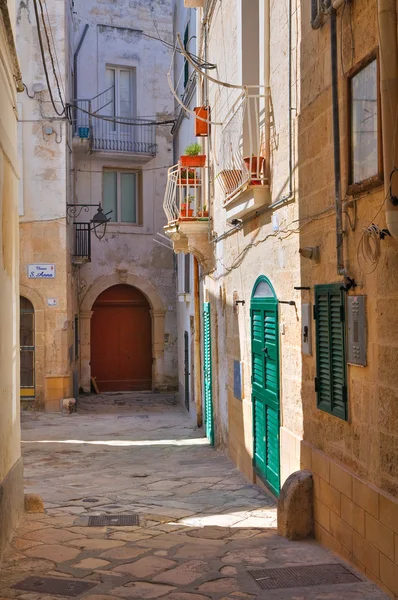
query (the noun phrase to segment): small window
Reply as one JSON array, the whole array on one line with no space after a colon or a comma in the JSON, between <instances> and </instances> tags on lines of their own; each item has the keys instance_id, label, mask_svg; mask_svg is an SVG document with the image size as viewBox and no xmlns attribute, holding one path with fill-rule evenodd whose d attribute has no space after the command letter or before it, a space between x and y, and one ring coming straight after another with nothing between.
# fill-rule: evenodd
<instances>
[{"instance_id":1,"label":"small window","mask_svg":"<svg viewBox=\"0 0 398 600\"><path fill-rule=\"evenodd\" d=\"M372 53L348 74L348 94L349 102L348 113L349 167L349 190L352 194L365 188L380 184L383 180L382 167L381 136L381 124L379 98L379 85L378 62L376 55Z\"/></svg>"},{"instance_id":2,"label":"small window","mask_svg":"<svg viewBox=\"0 0 398 600\"><path fill-rule=\"evenodd\" d=\"M317 373L316 378L317 404L318 408L335 416L347 420L347 389L346 366L345 301L345 293L340 284L315 286L316 347Z\"/></svg>"},{"instance_id":3,"label":"small window","mask_svg":"<svg viewBox=\"0 0 398 600\"><path fill-rule=\"evenodd\" d=\"M134 69L129 69L117 67L106 67L106 80L107 104L103 108L103 114L114 117L133 118L135 115L135 98L136 94L135 87L135 73Z\"/></svg>"},{"instance_id":4,"label":"small window","mask_svg":"<svg viewBox=\"0 0 398 600\"><path fill-rule=\"evenodd\" d=\"M105 213L112 211L108 216L112 222L138 224L138 202L139 172L125 172L105 171L103 174L103 208Z\"/></svg>"}]
</instances>

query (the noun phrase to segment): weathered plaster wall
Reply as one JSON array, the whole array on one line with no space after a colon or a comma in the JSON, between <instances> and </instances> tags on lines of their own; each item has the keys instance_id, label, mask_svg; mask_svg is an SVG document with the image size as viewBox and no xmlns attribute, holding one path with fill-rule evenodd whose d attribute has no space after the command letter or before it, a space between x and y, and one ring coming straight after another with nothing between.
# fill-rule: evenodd
<instances>
[{"instance_id":1,"label":"weathered plaster wall","mask_svg":"<svg viewBox=\"0 0 398 600\"><path fill-rule=\"evenodd\" d=\"M300 282L299 240L294 223L298 216L297 194L292 202L252 220L239 231L216 244L216 271L203 281L213 309L213 356L216 363L213 380L217 418L217 438L220 444L228 447L232 459L248 477L253 478L252 457L253 450L251 396L251 355L250 300L253 287L259 274L268 276L279 300L296 300L296 308L282 304L279 310L281 371L284 375L281 387L281 425L300 436L303 429L300 390L301 375L299 314L300 310L300 298L294 289ZM288 1L271 4L270 42L271 54L271 111L270 169L271 203L288 194L289 182L288 143ZM225 0L216 6L210 29L209 44L209 60L217 64L220 79L232 83L248 83L246 58L242 58L242 44L247 43L248 31L242 28L242 5L231 0ZM213 193L213 229L219 236L231 228L226 222L222 191L216 180ZM299 458L284 445L284 438L281 434L281 481L299 466ZM218 106L221 114L231 104L236 92L210 86L211 107ZM235 400L233 392L233 360L243 362L243 401ZM299 39L299 34L292 36L292 60L295 73ZM217 148L219 132L218 128L213 126L213 148ZM264 56L265 41L261 34L259 55ZM296 77L293 76L293 103L297 96ZM293 143L295 149L296 119L293 113ZM245 305L235 306L236 299L245 300ZM262 70L257 81L263 82ZM217 121L217 114L212 112L213 119ZM294 10L293 23L297 19Z\"/></svg>"},{"instance_id":2,"label":"weathered plaster wall","mask_svg":"<svg viewBox=\"0 0 398 600\"><path fill-rule=\"evenodd\" d=\"M18 187L19 169L17 147L16 93L8 45L6 41L4 23L0 14L0 58L2 66L0 70L0 304L1 308L0 317L0 480L0 562L6 544L12 535L22 511L23 499L22 466L20 446L19 401L19 307L18 284ZM9 2L12 15L14 8L13 3Z\"/></svg>"},{"instance_id":3,"label":"weathered plaster wall","mask_svg":"<svg viewBox=\"0 0 398 600\"><path fill-rule=\"evenodd\" d=\"M163 340L157 340L165 352L161 360L163 365L155 383L159 386L175 387L177 380L177 349L175 295L175 276L172 252L153 241L158 231L162 233L165 220L162 206L167 176L167 169L173 162L172 139L169 126L158 126L156 132L157 155L143 164L138 156L129 155L119 156L116 152L104 154L96 153L89 156L76 152L76 202L87 202L97 204L102 201L102 174L105 169L142 171L142 197L140 201L141 220L139 225L109 223L106 237L100 241L92 236L92 261L80 269L80 299L83 306L86 293L105 276L110 282L117 273L124 272L153 286L161 300L165 312ZM142 33L155 37L159 35L167 41L172 40L172 2L127 2L126 0L111 4L91 0L77 7L75 38L77 44L85 25L90 25L79 56L78 73L78 98L92 98L106 89L105 73L106 65L129 67L136 70L136 116L161 120L175 109L168 89L166 75L171 59L171 54L159 41L147 38ZM87 362L89 356L85 356L82 366L82 382L85 388L89 383L89 369ZM85 341L85 353L89 353L89 342Z\"/></svg>"},{"instance_id":4,"label":"weathered plaster wall","mask_svg":"<svg viewBox=\"0 0 398 600\"><path fill-rule=\"evenodd\" d=\"M36 404L51 409L59 410L59 399L72 395L72 385L73 353L69 352L73 341L73 288L70 253L72 242L66 218L66 204L70 202L71 190L69 170L72 166L71 157L70 128L66 118L57 116L50 102L41 59L35 17L32 2L19 1L17 7L17 35L18 49L25 83L32 96L34 83L42 83L45 89L30 99L26 93L20 97L21 103L20 117L21 123L20 133L22 145L23 198L20 222L20 270L21 292L31 299L36 312L35 342L37 349L35 358ZM58 59L57 71L60 75L60 88L64 102L70 99L69 88L71 2L56 2L47 7L55 44L52 53ZM55 263L57 277L47 280L28 279L27 269L28 263ZM51 67L50 57L47 52L46 57L51 85L58 109L62 109ZM56 306L49 306L48 299L56 299ZM46 128L53 129L50 134Z\"/></svg>"}]
</instances>

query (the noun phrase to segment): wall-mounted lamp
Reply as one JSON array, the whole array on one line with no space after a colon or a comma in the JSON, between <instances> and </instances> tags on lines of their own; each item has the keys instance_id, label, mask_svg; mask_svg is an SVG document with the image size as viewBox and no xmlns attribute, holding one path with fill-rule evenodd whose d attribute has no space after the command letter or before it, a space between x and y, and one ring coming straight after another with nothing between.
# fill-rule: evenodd
<instances>
[{"instance_id":1,"label":"wall-mounted lamp","mask_svg":"<svg viewBox=\"0 0 398 600\"><path fill-rule=\"evenodd\" d=\"M307 258L314 261L315 262L320 262L320 249L319 245L314 247L307 247L301 248L300 247L299 252L303 258Z\"/></svg>"},{"instance_id":2,"label":"wall-mounted lamp","mask_svg":"<svg viewBox=\"0 0 398 600\"><path fill-rule=\"evenodd\" d=\"M99 205L93 204L88 203L86 204L67 204L67 213L68 217L77 218L81 213L84 209L84 212L88 212L91 207L97 207L97 213L93 217L90 222L92 225L92 229L96 235L97 239L101 240L105 235L107 227L107 223L111 220L108 216L114 211L110 211L104 215L103 210L100 203Z\"/></svg>"}]
</instances>

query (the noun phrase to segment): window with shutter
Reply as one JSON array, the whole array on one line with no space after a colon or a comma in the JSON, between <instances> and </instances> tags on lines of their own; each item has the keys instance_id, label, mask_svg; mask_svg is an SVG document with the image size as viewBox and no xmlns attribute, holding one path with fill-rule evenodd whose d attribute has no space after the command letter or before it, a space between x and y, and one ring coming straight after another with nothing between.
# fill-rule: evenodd
<instances>
[{"instance_id":1,"label":"window with shutter","mask_svg":"<svg viewBox=\"0 0 398 600\"><path fill-rule=\"evenodd\" d=\"M316 349L317 367L316 387L318 408L343 419L347 420L347 389L345 343L345 293L341 288L340 284L328 285L315 286Z\"/></svg>"}]
</instances>

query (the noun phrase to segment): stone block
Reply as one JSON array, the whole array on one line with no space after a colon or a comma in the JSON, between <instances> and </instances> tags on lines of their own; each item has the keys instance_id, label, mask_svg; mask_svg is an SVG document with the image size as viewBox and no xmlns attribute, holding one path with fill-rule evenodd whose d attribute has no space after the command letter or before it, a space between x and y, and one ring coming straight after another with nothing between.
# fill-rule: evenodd
<instances>
[{"instance_id":1,"label":"stone block","mask_svg":"<svg viewBox=\"0 0 398 600\"><path fill-rule=\"evenodd\" d=\"M394 534L392 530L386 527L367 513L365 515L365 523L366 539L382 552L384 554L392 560L394 560Z\"/></svg>"},{"instance_id":2,"label":"stone block","mask_svg":"<svg viewBox=\"0 0 398 600\"><path fill-rule=\"evenodd\" d=\"M367 512L377 519L378 517L378 492L367 484L354 477L353 480L353 499L354 503L360 506Z\"/></svg>"},{"instance_id":3,"label":"stone block","mask_svg":"<svg viewBox=\"0 0 398 600\"><path fill-rule=\"evenodd\" d=\"M344 521L361 535L365 537L365 513L363 509L342 495L341 498L341 517Z\"/></svg>"},{"instance_id":4,"label":"stone block","mask_svg":"<svg viewBox=\"0 0 398 600\"><path fill-rule=\"evenodd\" d=\"M322 479L320 481L320 498L321 502L331 509L335 513L340 516L341 506L341 495L339 491L330 485Z\"/></svg>"},{"instance_id":5,"label":"stone block","mask_svg":"<svg viewBox=\"0 0 398 600\"><path fill-rule=\"evenodd\" d=\"M315 522L320 524L326 531L330 532L330 509L319 500L320 499L315 498L314 503L314 518Z\"/></svg>"},{"instance_id":6,"label":"stone block","mask_svg":"<svg viewBox=\"0 0 398 600\"><path fill-rule=\"evenodd\" d=\"M322 479L329 483L330 475L330 462L328 458L324 455L318 452L317 450L313 449L312 452L312 468L313 472L317 474Z\"/></svg>"},{"instance_id":7,"label":"stone block","mask_svg":"<svg viewBox=\"0 0 398 600\"><path fill-rule=\"evenodd\" d=\"M397 596L398 596L398 566L382 554L380 556L380 579L383 584Z\"/></svg>"},{"instance_id":8,"label":"stone block","mask_svg":"<svg viewBox=\"0 0 398 600\"><path fill-rule=\"evenodd\" d=\"M24 503L24 507L26 512L31 513L44 513L45 511L44 507L44 503L42 499L39 495L33 494L25 494Z\"/></svg>"},{"instance_id":9,"label":"stone block","mask_svg":"<svg viewBox=\"0 0 398 600\"><path fill-rule=\"evenodd\" d=\"M278 502L278 534L292 540L306 539L314 536L314 515L313 492L313 479L310 471L298 471L289 476L282 488Z\"/></svg>"},{"instance_id":10,"label":"stone block","mask_svg":"<svg viewBox=\"0 0 398 600\"><path fill-rule=\"evenodd\" d=\"M331 462L330 465L330 485L338 490L348 498L352 499L352 478L351 474L341 467L335 463Z\"/></svg>"},{"instance_id":11,"label":"stone block","mask_svg":"<svg viewBox=\"0 0 398 600\"><path fill-rule=\"evenodd\" d=\"M300 454L301 468L311 470L312 468L312 450L311 446L310 446L303 441L301 441L300 448Z\"/></svg>"},{"instance_id":12,"label":"stone block","mask_svg":"<svg viewBox=\"0 0 398 600\"><path fill-rule=\"evenodd\" d=\"M346 549L351 553L352 549L353 530L341 519L335 514L331 511L330 515L331 535Z\"/></svg>"},{"instance_id":13,"label":"stone block","mask_svg":"<svg viewBox=\"0 0 398 600\"><path fill-rule=\"evenodd\" d=\"M379 550L371 544L364 539L361 535L354 531L353 534L353 556L362 564L368 569L378 578L380 574L379 562L380 556Z\"/></svg>"}]
</instances>

